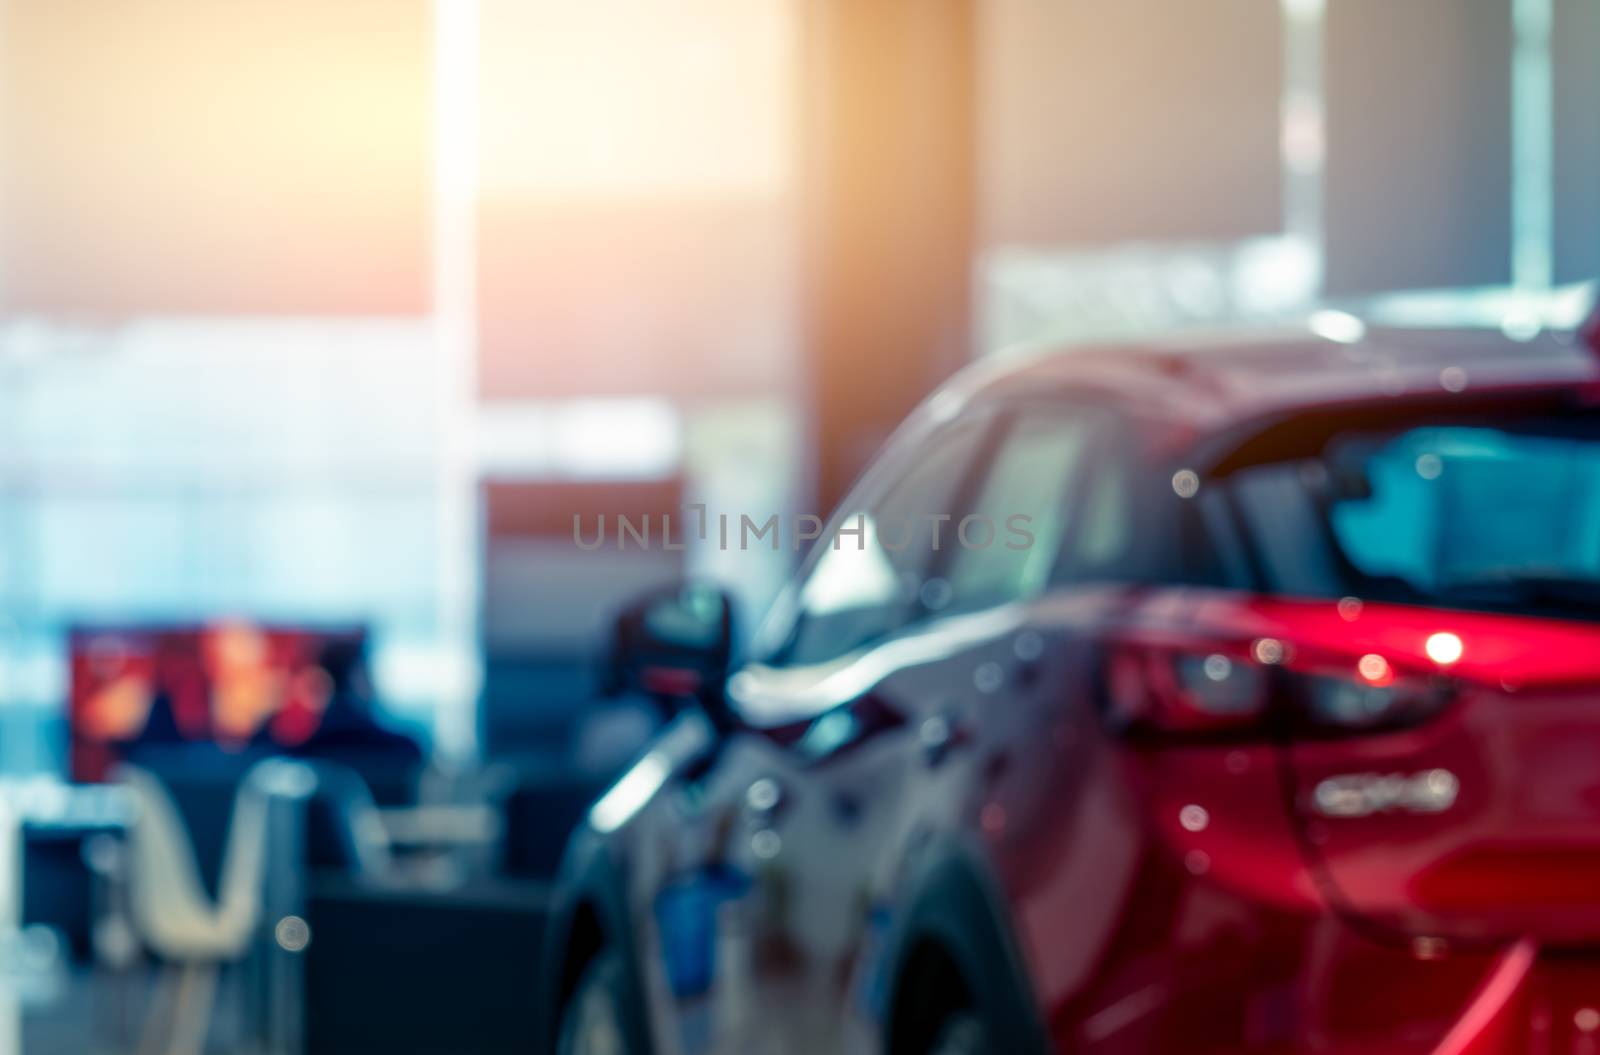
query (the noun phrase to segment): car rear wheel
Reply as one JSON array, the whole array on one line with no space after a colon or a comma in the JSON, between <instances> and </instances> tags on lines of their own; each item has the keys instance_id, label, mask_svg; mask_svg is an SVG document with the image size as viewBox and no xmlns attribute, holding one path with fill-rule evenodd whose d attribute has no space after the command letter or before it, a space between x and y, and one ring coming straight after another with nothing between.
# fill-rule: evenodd
<instances>
[{"instance_id":1,"label":"car rear wheel","mask_svg":"<svg viewBox=\"0 0 1600 1055\"><path fill-rule=\"evenodd\" d=\"M929 1051L929 1055L998 1055L998 1049L994 1044L987 1028L978 1016L969 1011L963 1010L950 1015L940 1029Z\"/></svg>"},{"instance_id":2,"label":"car rear wheel","mask_svg":"<svg viewBox=\"0 0 1600 1055\"><path fill-rule=\"evenodd\" d=\"M621 960L613 951L605 950L596 955L585 969L572 996L563 1009L557 1049L558 1055L630 1055L628 1005Z\"/></svg>"}]
</instances>

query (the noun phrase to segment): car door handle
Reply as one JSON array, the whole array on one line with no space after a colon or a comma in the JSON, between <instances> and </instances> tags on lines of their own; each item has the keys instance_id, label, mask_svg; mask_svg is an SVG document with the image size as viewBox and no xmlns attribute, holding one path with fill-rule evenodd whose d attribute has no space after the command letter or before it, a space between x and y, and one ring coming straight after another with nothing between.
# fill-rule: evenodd
<instances>
[{"instance_id":1,"label":"car door handle","mask_svg":"<svg viewBox=\"0 0 1600 1055\"><path fill-rule=\"evenodd\" d=\"M1044 663L1039 660L1020 660L1012 667L1012 681L1018 688L1029 689L1033 687L1039 682L1044 670Z\"/></svg>"},{"instance_id":2,"label":"car door handle","mask_svg":"<svg viewBox=\"0 0 1600 1055\"><path fill-rule=\"evenodd\" d=\"M955 715L946 712L932 715L924 720L918 730L919 745L924 759L931 768L942 765L952 753L970 743L972 738L970 729Z\"/></svg>"},{"instance_id":3,"label":"car door handle","mask_svg":"<svg viewBox=\"0 0 1600 1055\"><path fill-rule=\"evenodd\" d=\"M1015 660L1011 672L1013 683L1023 689L1031 688L1039 679L1044 672L1046 647L1043 639L1036 631L1028 630L1018 635L1011 645Z\"/></svg>"}]
</instances>

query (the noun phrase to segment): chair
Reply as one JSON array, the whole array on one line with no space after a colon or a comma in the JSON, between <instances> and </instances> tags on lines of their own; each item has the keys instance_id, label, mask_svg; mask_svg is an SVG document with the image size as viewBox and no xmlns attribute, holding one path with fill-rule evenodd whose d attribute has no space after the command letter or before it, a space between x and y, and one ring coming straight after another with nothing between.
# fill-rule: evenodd
<instances>
[{"instance_id":1,"label":"chair","mask_svg":"<svg viewBox=\"0 0 1600 1055\"><path fill-rule=\"evenodd\" d=\"M304 864L308 871L342 873L358 878L383 880L394 876L395 865L390 841L381 812L367 784L358 773L338 764L323 762L301 762L315 778L315 787L307 801Z\"/></svg>"},{"instance_id":2,"label":"chair","mask_svg":"<svg viewBox=\"0 0 1600 1055\"><path fill-rule=\"evenodd\" d=\"M267 855L268 813L272 796L287 791L304 797L310 778L291 763L269 760L253 765L236 789L224 842L215 899L208 895L185 822L165 782L150 771L130 764L119 768L118 777L130 794L135 811L128 837L128 905L132 923L143 944L165 964L140 1046L140 1052L198 1055L204 1045L212 1012L219 968L244 960L261 921Z\"/></svg>"}]
</instances>

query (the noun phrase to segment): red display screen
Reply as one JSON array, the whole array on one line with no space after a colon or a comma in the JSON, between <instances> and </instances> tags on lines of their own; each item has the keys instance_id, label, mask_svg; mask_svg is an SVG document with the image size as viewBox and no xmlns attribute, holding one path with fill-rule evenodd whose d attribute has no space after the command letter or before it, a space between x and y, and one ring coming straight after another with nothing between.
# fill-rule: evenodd
<instances>
[{"instance_id":1,"label":"red display screen","mask_svg":"<svg viewBox=\"0 0 1600 1055\"><path fill-rule=\"evenodd\" d=\"M100 781L134 745L209 742L234 751L261 744L292 746L315 732L332 692L332 681L317 660L334 640L359 641L365 633L360 628L312 629L232 621L198 626L79 628L70 634L70 689L71 771L74 781Z\"/></svg>"}]
</instances>

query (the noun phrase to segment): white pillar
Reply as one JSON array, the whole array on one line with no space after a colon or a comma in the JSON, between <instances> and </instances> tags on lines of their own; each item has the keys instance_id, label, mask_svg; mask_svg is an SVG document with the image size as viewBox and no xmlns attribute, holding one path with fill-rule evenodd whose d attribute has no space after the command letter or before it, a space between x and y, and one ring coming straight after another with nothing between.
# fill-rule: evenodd
<instances>
[{"instance_id":1,"label":"white pillar","mask_svg":"<svg viewBox=\"0 0 1600 1055\"><path fill-rule=\"evenodd\" d=\"M16 965L3 962L7 945L15 952L22 922L22 892L23 872L21 818L15 808L14 790L0 781L0 1055L21 1055L21 1018L20 1001L14 986Z\"/></svg>"},{"instance_id":2,"label":"white pillar","mask_svg":"<svg viewBox=\"0 0 1600 1055\"><path fill-rule=\"evenodd\" d=\"M478 90L479 0L434 0L434 163L432 277L436 384L435 402L438 469L437 620L446 662L434 724L435 745L447 758L471 759L477 751L477 702L481 683L480 632L482 522L478 490L476 435L477 363L476 205L478 177Z\"/></svg>"},{"instance_id":3,"label":"white pillar","mask_svg":"<svg viewBox=\"0 0 1600 1055\"><path fill-rule=\"evenodd\" d=\"M1552 0L1513 0L1512 115L1512 285L1518 294L1535 297L1550 290L1554 267L1554 212L1553 71L1551 39L1554 14Z\"/></svg>"},{"instance_id":4,"label":"white pillar","mask_svg":"<svg viewBox=\"0 0 1600 1055\"><path fill-rule=\"evenodd\" d=\"M1314 298L1322 293L1325 269L1324 212L1323 194L1326 153L1326 131L1323 66L1325 0L1281 0L1284 72L1280 114L1280 141L1284 236L1306 253L1314 272L1308 294Z\"/></svg>"}]
</instances>

